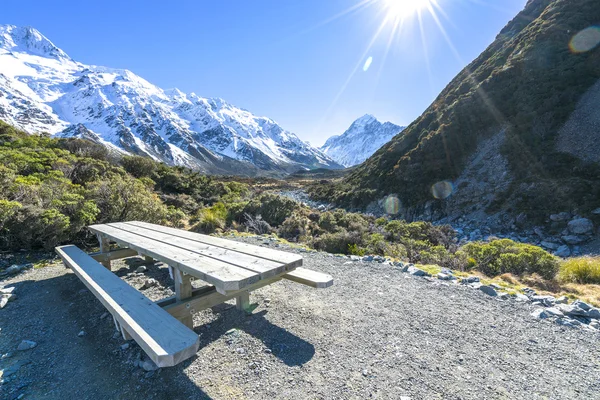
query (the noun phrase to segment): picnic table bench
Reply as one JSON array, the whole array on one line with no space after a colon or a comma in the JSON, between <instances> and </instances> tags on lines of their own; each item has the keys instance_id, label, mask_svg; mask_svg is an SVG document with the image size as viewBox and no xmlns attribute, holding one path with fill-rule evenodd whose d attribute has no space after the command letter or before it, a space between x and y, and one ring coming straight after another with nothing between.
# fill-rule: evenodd
<instances>
[{"instance_id":1,"label":"picnic table bench","mask_svg":"<svg viewBox=\"0 0 600 400\"><path fill-rule=\"evenodd\" d=\"M98 236L101 252L88 255L74 245L56 247L56 251L63 261L83 282L113 316L116 329L120 331L126 340L134 339L152 360L160 367L172 366L196 354L199 346L198 335L192 330L194 313L235 298L237 309L249 311L249 292L284 279L293 281L316 288L326 288L334 283L330 275L302 268L302 256L295 254L149 223L133 221L128 222L93 225L87 228ZM154 302L111 272L111 261L138 255L144 256L147 262L157 260L167 265L174 282L175 296ZM203 281L208 285L194 288L191 283L194 278ZM119 248L111 250L110 243L115 242Z\"/></svg>"}]
</instances>

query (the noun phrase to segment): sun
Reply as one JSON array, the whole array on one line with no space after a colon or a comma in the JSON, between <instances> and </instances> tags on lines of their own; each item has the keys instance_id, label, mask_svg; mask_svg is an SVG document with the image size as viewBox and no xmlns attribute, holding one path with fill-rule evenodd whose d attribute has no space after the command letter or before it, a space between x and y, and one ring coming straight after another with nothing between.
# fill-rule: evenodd
<instances>
[{"instance_id":1,"label":"sun","mask_svg":"<svg viewBox=\"0 0 600 400\"><path fill-rule=\"evenodd\" d=\"M420 12L421 10L429 8L434 0L383 0L383 5L387 13L388 18L395 19L404 19L412 15Z\"/></svg>"}]
</instances>

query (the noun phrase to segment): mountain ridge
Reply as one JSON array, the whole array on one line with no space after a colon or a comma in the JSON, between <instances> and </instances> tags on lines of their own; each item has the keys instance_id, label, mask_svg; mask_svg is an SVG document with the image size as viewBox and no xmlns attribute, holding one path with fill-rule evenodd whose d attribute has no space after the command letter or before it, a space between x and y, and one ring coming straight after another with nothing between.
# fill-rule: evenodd
<instances>
[{"instance_id":1,"label":"mountain ridge","mask_svg":"<svg viewBox=\"0 0 600 400\"><path fill-rule=\"evenodd\" d=\"M380 123L372 114L366 114L355 120L345 132L340 135L331 136L320 149L336 161L346 167L351 167L362 163L382 146L406 128L389 122Z\"/></svg>"},{"instance_id":2,"label":"mountain ridge","mask_svg":"<svg viewBox=\"0 0 600 400\"><path fill-rule=\"evenodd\" d=\"M129 153L148 156L171 165L181 165L209 173L278 174L294 172L300 169L325 168L342 168L320 150L311 146L267 117L258 117L219 98L203 98L193 93L186 94L176 89L163 90L128 70L82 64L73 60L34 28L0 24L0 118L13 125L30 133L44 131L57 135L66 136L81 129L67 129L73 126L82 126L94 135L86 135L104 144L111 144Z\"/></svg>"}]
</instances>

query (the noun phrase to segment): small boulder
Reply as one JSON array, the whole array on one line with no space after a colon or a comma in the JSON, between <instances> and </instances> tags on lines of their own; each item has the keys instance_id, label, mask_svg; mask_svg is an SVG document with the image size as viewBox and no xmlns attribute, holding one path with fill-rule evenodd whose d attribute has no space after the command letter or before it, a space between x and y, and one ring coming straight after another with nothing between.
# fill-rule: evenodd
<instances>
[{"instance_id":1,"label":"small boulder","mask_svg":"<svg viewBox=\"0 0 600 400\"><path fill-rule=\"evenodd\" d=\"M544 241L543 241L539 244L543 247L550 250L556 250L560 248L562 246L559 244L554 242Z\"/></svg>"},{"instance_id":2,"label":"small boulder","mask_svg":"<svg viewBox=\"0 0 600 400\"><path fill-rule=\"evenodd\" d=\"M448 281L448 280L452 280L456 279L454 276L440 272L440 273L437 274L437 278L441 280Z\"/></svg>"},{"instance_id":3,"label":"small boulder","mask_svg":"<svg viewBox=\"0 0 600 400\"><path fill-rule=\"evenodd\" d=\"M158 369L158 367L152 360L146 359L148 360L143 361L140 366L146 371L154 371Z\"/></svg>"},{"instance_id":4,"label":"small boulder","mask_svg":"<svg viewBox=\"0 0 600 400\"><path fill-rule=\"evenodd\" d=\"M352 261L356 262L361 260L361 257L354 255L350 255L349 257L351 261Z\"/></svg>"},{"instance_id":5,"label":"small boulder","mask_svg":"<svg viewBox=\"0 0 600 400\"><path fill-rule=\"evenodd\" d=\"M526 296L522 294L519 293L515 295L515 300L519 302L528 302L530 300L529 297Z\"/></svg>"},{"instance_id":6,"label":"small boulder","mask_svg":"<svg viewBox=\"0 0 600 400\"><path fill-rule=\"evenodd\" d=\"M8 304L9 300L7 297L2 296L0 299L0 309L3 309Z\"/></svg>"},{"instance_id":7,"label":"small boulder","mask_svg":"<svg viewBox=\"0 0 600 400\"><path fill-rule=\"evenodd\" d=\"M137 273L143 273L147 271L147 267L143 265L141 266L140 266L134 271Z\"/></svg>"},{"instance_id":8,"label":"small boulder","mask_svg":"<svg viewBox=\"0 0 600 400\"><path fill-rule=\"evenodd\" d=\"M558 304L567 304L569 299L568 298L567 296L561 296L555 300L555 303Z\"/></svg>"},{"instance_id":9,"label":"small boulder","mask_svg":"<svg viewBox=\"0 0 600 400\"><path fill-rule=\"evenodd\" d=\"M549 219L556 222L565 221L566 221L571 218L571 215L569 213L565 212L560 212L562 213L554 214L550 215Z\"/></svg>"},{"instance_id":10,"label":"small boulder","mask_svg":"<svg viewBox=\"0 0 600 400\"><path fill-rule=\"evenodd\" d=\"M531 315L532 316L537 319L546 319L550 317L551 316L549 313L548 314L544 308L539 308L532 312Z\"/></svg>"},{"instance_id":11,"label":"small boulder","mask_svg":"<svg viewBox=\"0 0 600 400\"><path fill-rule=\"evenodd\" d=\"M480 278L477 276L469 276L469 277L461 279L461 283L464 284L469 284L477 282L480 282Z\"/></svg>"},{"instance_id":12,"label":"small boulder","mask_svg":"<svg viewBox=\"0 0 600 400\"><path fill-rule=\"evenodd\" d=\"M374 257L371 255L367 255L369 256L365 256L361 259L363 260L361 261L370 262L374 260Z\"/></svg>"},{"instance_id":13,"label":"small boulder","mask_svg":"<svg viewBox=\"0 0 600 400\"><path fill-rule=\"evenodd\" d=\"M22 340L22 342L18 345L17 350L22 351L32 349L37 346L37 343L33 341L27 340Z\"/></svg>"},{"instance_id":14,"label":"small boulder","mask_svg":"<svg viewBox=\"0 0 600 400\"><path fill-rule=\"evenodd\" d=\"M600 321L591 321L589 325L589 326L598 330L600 330Z\"/></svg>"},{"instance_id":15,"label":"small boulder","mask_svg":"<svg viewBox=\"0 0 600 400\"><path fill-rule=\"evenodd\" d=\"M591 234L594 230L594 226L592 221L586 218L580 218L572 220L568 223L568 228L570 232L577 235L584 234Z\"/></svg>"},{"instance_id":16,"label":"small boulder","mask_svg":"<svg viewBox=\"0 0 600 400\"><path fill-rule=\"evenodd\" d=\"M141 288L143 290L153 287L158 285L158 283L155 279L151 278L145 281Z\"/></svg>"},{"instance_id":17,"label":"small boulder","mask_svg":"<svg viewBox=\"0 0 600 400\"><path fill-rule=\"evenodd\" d=\"M580 308L587 311L593 308L592 306L578 299L573 302L572 305Z\"/></svg>"},{"instance_id":18,"label":"small boulder","mask_svg":"<svg viewBox=\"0 0 600 400\"><path fill-rule=\"evenodd\" d=\"M510 295L508 293L504 292L500 292L499 294L498 292L498 298L502 300L508 300L510 299Z\"/></svg>"},{"instance_id":19,"label":"small boulder","mask_svg":"<svg viewBox=\"0 0 600 400\"><path fill-rule=\"evenodd\" d=\"M596 308L592 308L588 310L586 310L586 317L592 319L600 320L600 310Z\"/></svg>"},{"instance_id":20,"label":"small boulder","mask_svg":"<svg viewBox=\"0 0 600 400\"><path fill-rule=\"evenodd\" d=\"M551 316L556 317L563 317L564 315L559 309L554 307L550 307L545 310L545 312Z\"/></svg>"},{"instance_id":21,"label":"small boulder","mask_svg":"<svg viewBox=\"0 0 600 400\"><path fill-rule=\"evenodd\" d=\"M570 245L575 245L583 243L588 240L588 238L584 236L572 235L566 235L561 237L562 240L566 243Z\"/></svg>"},{"instance_id":22,"label":"small boulder","mask_svg":"<svg viewBox=\"0 0 600 400\"><path fill-rule=\"evenodd\" d=\"M571 255L571 251L568 245L563 245L559 247L554 253L555 256L563 258L569 257Z\"/></svg>"},{"instance_id":23,"label":"small boulder","mask_svg":"<svg viewBox=\"0 0 600 400\"><path fill-rule=\"evenodd\" d=\"M409 267L407 272L413 275L414 276L430 276L430 274L420 269L413 266L414 267Z\"/></svg>"},{"instance_id":24,"label":"small boulder","mask_svg":"<svg viewBox=\"0 0 600 400\"><path fill-rule=\"evenodd\" d=\"M84 334L86 334L84 330L82 330L78 333L78 337L82 337L86 335Z\"/></svg>"},{"instance_id":25,"label":"small boulder","mask_svg":"<svg viewBox=\"0 0 600 400\"><path fill-rule=\"evenodd\" d=\"M547 307L551 307L555 305L555 298L552 296L543 296L533 295L535 296L530 296L530 300L533 302L538 302L543 305Z\"/></svg>"},{"instance_id":26,"label":"small boulder","mask_svg":"<svg viewBox=\"0 0 600 400\"><path fill-rule=\"evenodd\" d=\"M494 296L493 297L497 296L497 293L495 289L491 286L485 285L483 285L479 287L479 291L480 290L484 293L490 296Z\"/></svg>"}]
</instances>

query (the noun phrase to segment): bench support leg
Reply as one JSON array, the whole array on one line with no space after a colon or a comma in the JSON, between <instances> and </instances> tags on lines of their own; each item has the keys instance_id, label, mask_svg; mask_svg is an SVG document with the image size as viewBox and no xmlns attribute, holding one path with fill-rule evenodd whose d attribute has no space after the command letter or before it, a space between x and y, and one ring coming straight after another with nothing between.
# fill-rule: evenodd
<instances>
[{"instance_id":1,"label":"bench support leg","mask_svg":"<svg viewBox=\"0 0 600 400\"><path fill-rule=\"evenodd\" d=\"M236 307L238 310L245 311L249 310L250 308L249 292L245 291L236 297Z\"/></svg>"},{"instance_id":2,"label":"bench support leg","mask_svg":"<svg viewBox=\"0 0 600 400\"><path fill-rule=\"evenodd\" d=\"M120 332L124 340L129 341L127 340L132 340L132 339L131 335L127 332L117 320L113 315L113 320L115 325L115 329L119 332Z\"/></svg>"},{"instance_id":3,"label":"bench support leg","mask_svg":"<svg viewBox=\"0 0 600 400\"><path fill-rule=\"evenodd\" d=\"M104 237L100 235L97 236L97 237L100 244L100 253L107 253L111 250L110 249L109 239ZM110 271L111 269L111 261L109 260L105 260L100 263Z\"/></svg>"},{"instance_id":4,"label":"bench support leg","mask_svg":"<svg viewBox=\"0 0 600 400\"><path fill-rule=\"evenodd\" d=\"M182 301L188 298L192 297L192 289L191 281L192 275L187 275L178 269L172 268L175 285L175 289L176 297L177 301ZM191 329L193 329L193 317L191 310L183 316L178 319L185 325Z\"/></svg>"}]
</instances>

